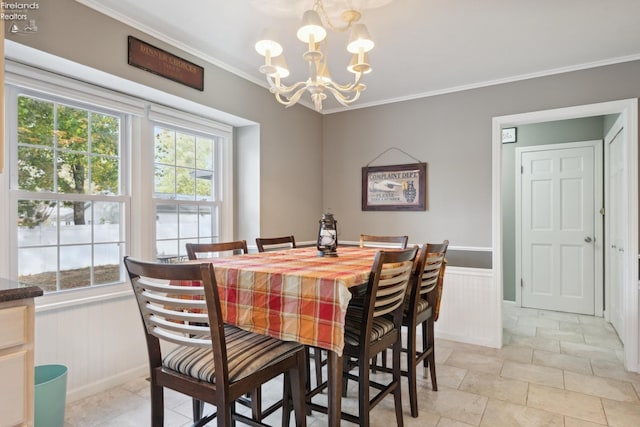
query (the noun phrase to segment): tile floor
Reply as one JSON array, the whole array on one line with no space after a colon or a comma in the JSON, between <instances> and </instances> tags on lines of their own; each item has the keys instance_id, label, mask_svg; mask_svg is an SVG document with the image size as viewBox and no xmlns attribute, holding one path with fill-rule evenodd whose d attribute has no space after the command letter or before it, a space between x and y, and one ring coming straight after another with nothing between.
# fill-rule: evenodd
<instances>
[{"instance_id":1,"label":"tile floor","mask_svg":"<svg viewBox=\"0 0 640 427\"><path fill-rule=\"evenodd\" d=\"M504 344L501 350L437 339L436 354L439 392L432 392L429 379L418 378L420 418L412 418L409 414L408 399L403 381L404 426L440 427L485 426L489 427L540 426L587 427L594 426L640 427L640 374L625 372L622 362L622 346L613 328L600 318L539 310L516 308L505 304L503 316ZM149 426L148 384L144 378L138 378L124 385L70 404L67 408L65 427L114 426ZM168 390L165 394L165 426L190 426L191 402L189 397ZM373 410L372 426L394 426L393 398L387 398ZM357 407L356 383L350 382L349 397L343 400L343 409L349 411ZM308 426L318 427L326 425L326 417L314 412L308 419ZM265 386L264 395L281 393L281 385L276 381ZM280 426L278 411L266 421L271 425Z\"/></svg>"}]
</instances>

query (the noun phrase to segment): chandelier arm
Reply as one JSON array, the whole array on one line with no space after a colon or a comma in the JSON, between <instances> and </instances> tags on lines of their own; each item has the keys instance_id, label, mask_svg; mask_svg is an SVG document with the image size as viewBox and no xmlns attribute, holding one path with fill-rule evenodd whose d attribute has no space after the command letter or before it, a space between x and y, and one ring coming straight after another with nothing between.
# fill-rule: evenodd
<instances>
[{"instance_id":1,"label":"chandelier arm","mask_svg":"<svg viewBox=\"0 0 640 427\"><path fill-rule=\"evenodd\" d=\"M363 76L363 73L356 73L356 77L354 82L349 84L342 85L332 81L325 85L328 86L333 86L333 87L341 92L351 92L355 90L355 88L359 86Z\"/></svg>"},{"instance_id":2,"label":"chandelier arm","mask_svg":"<svg viewBox=\"0 0 640 427\"><path fill-rule=\"evenodd\" d=\"M353 97L349 98L335 88L330 86L326 86L326 89L330 91L334 96L337 101L344 106L347 107L352 103L358 99L362 90L358 89L354 93Z\"/></svg>"},{"instance_id":3,"label":"chandelier arm","mask_svg":"<svg viewBox=\"0 0 640 427\"><path fill-rule=\"evenodd\" d=\"M307 82L298 82L290 86L283 85L278 81L274 81L270 75L266 74L265 73L270 90L273 93L279 93L285 95L298 89L300 87L305 85L306 88Z\"/></svg>"},{"instance_id":4,"label":"chandelier arm","mask_svg":"<svg viewBox=\"0 0 640 427\"><path fill-rule=\"evenodd\" d=\"M287 100L283 99L283 94L279 92L274 92L277 101L283 105L287 108L297 103L300 98L306 89L306 86L305 86L298 89L292 96L288 97L285 94L284 96Z\"/></svg>"}]
</instances>

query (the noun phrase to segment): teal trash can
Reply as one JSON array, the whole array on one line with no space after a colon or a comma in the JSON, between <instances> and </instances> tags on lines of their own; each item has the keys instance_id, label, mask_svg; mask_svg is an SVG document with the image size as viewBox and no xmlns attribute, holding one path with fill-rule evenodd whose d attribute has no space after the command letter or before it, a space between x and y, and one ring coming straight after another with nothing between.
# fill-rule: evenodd
<instances>
[{"instance_id":1,"label":"teal trash can","mask_svg":"<svg viewBox=\"0 0 640 427\"><path fill-rule=\"evenodd\" d=\"M63 427L64 423L66 396L67 367L63 365L44 365L35 367L34 412L34 427Z\"/></svg>"}]
</instances>

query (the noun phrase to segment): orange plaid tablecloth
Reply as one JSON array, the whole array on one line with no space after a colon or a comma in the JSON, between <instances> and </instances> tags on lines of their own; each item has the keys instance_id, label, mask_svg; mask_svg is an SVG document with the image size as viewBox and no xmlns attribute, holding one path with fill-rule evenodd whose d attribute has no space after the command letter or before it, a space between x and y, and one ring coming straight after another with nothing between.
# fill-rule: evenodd
<instances>
[{"instance_id":1,"label":"orange plaid tablecloth","mask_svg":"<svg viewBox=\"0 0 640 427\"><path fill-rule=\"evenodd\" d=\"M344 344L344 318L351 294L348 288L364 283L368 280L376 249L351 247L339 247L338 257L318 257L316 248L301 248L220 258L208 259L213 265L220 296L224 321L250 331L267 335L284 340L295 341L333 351L341 355Z\"/></svg>"}]
</instances>

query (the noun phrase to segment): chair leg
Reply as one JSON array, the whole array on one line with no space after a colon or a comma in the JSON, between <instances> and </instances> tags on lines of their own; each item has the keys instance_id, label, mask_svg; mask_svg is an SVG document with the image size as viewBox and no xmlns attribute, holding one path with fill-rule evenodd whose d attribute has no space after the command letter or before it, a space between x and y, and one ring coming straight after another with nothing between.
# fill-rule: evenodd
<instances>
[{"instance_id":1,"label":"chair leg","mask_svg":"<svg viewBox=\"0 0 640 427\"><path fill-rule=\"evenodd\" d=\"M163 387L152 384L150 392L151 396L151 426L164 426L164 404Z\"/></svg>"},{"instance_id":2,"label":"chair leg","mask_svg":"<svg viewBox=\"0 0 640 427\"><path fill-rule=\"evenodd\" d=\"M254 389L250 392L251 405L252 417L256 420L260 422L262 421L262 404L261 387L259 386Z\"/></svg>"},{"instance_id":3,"label":"chair leg","mask_svg":"<svg viewBox=\"0 0 640 427\"><path fill-rule=\"evenodd\" d=\"M323 383L322 382L322 352L323 351L318 348L314 348L313 353L314 351L314 361L316 373L316 386L318 386Z\"/></svg>"},{"instance_id":4,"label":"chair leg","mask_svg":"<svg viewBox=\"0 0 640 427\"><path fill-rule=\"evenodd\" d=\"M402 351L402 346L401 337L397 337L399 338L393 346L392 360L393 366L393 380L396 384L394 392L394 401L397 424L398 427L403 427L403 419L401 395L402 394L401 381L401 369L400 354Z\"/></svg>"},{"instance_id":5,"label":"chair leg","mask_svg":"<svg viewBox=\"0 0 640 427\"><path fill-rule=\"evenodd\" d=\"M201 419L203 414L204 402L194 398L192 399L192 403L193 419L194 423Z\"/></svg>"},{"instance_id":6,"label":"chair leg","mask_svg":"<svg viewBox=\"0 0 640 427\"><path fill-rule=\"evenodd\" d=\"M298 360L298 367L291 370L289 377L290 386L292 393L290 393L292 397L296 423L296 427L306 427L306 404L305 381L305 371L299 367L305 363L304 355L300 354Z\"/></svg>"},{"instance_id":7,"label":"chair leg","mask_svg":"<svg viewBox=\"0 0 640 427\"><path fill-rule=\"evenodd\" d=\"M289 372L285 372L284 377L284 387L282 407L282 427L288 427L290 424L290 418L292 407L292 400L291 383L291 376Z\"/></svg>"},{"instance_id":8,"label":"chair leg","mask_svg":"<svg viewBox=\"0 0 640 427\"><path fill-rule=\"evenodd\" d=\"M432 388L433 391L438 391L436 374L435 357L435 348L434 325L434 321L431 319L426 322L428 326L428 346L431 350L429 355L425 360L429 365L431 378Z\"/></svg>"},{"instance_id":9,"label":"chair leg","mask_svg":"<svg viewBox=\"0 0 640 427\"><path fill-rule=\"evenodd\" d=\"M412 417L418 417L417 390L417 381L416 377L417 373L417 367L416 356L417 358L416 328L410 328L407 332L407 377L409 388L410 412Z\"/></svg>"},{"instance_id":10,"label":"chair leg","mask_svg":"<svg viewBox=\"0 0 640 427\"><path fill-rule=\"evenodd\" d=\"M359 369L359 413L358 411L359 425L362 427L369 427L370 423L370 412L371 408L370 403L370 358L362 357L358 361Z\"/></svg>"}]
</instances>

